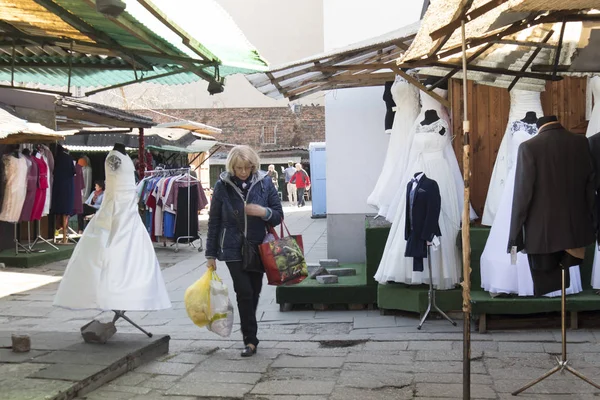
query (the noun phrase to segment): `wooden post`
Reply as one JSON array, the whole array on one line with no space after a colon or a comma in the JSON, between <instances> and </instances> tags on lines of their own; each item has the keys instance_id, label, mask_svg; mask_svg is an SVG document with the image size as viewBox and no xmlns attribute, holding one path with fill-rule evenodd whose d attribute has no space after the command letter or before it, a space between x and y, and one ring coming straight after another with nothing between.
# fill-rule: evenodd
<instances>
[{"instance_id":1,"label":"wooden post","mask_svg":"<svg viewBox=\"0 0 600 400\"><path fill-rule=\"evenodd\" d=\"M144 134L144 130L143 128L139 128L139 133L138 138L139 142L138 147L138 169L139 179L141 180L144 176L146 166L145 162L146 160L145 153Z\"/></svg>"},{"instance_id":2,"label":"wooden post","mask_svg":"<svg viewBox=\"0 0 600 400\"><path fill-rule=\"evenodd\" d=\"M470 142L469 138L470 126L468 118L467 79L467 63L465 33L465 22L463 18L461 23L462 43L463 83L463 130L464 134L463 149L463 168L464 190L464 199L462 221L462 240L463 262L463 280L462 284L463 294L463 320L464 324L463 331L463 399L468 400L471 398L470 393L470 369L471 347L470 325L471 313L470 288L470 276L471 270L470 259L471 255L470 234Z\"/></svg>"}]
</instances>

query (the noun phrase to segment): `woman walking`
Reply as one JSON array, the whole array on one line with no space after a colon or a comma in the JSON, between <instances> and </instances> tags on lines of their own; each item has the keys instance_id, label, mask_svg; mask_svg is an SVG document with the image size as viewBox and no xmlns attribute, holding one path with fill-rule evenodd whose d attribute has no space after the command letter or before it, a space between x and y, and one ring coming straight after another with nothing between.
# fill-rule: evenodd
<instances>
[{"instance_id":1,"label":"woman walking","mask_svg":"<svg viewBox=\"0 0 600 400\"><path fill-rule=\"evenodd\" d=\"M216 260L225 261L232 277L240 316L241 330L245 347L241 353L241 357L250 357L256 353L258 344L256 312L263 279L262 265L255 268L244 269L242 250L245 238L258 251L258 246L266 238L266 225L278 226L283 218L282 206L276 189L267 173L258 169L260 164L258 154L248 146L241 145L233 148L227 157L226 168L215 185L210 207L206 248L207 267L216 270Z\"/></svg>"},{"instance_id":2,"label":"woman walking","mask_svg":"<svg viewBox=\"0 0 600 400\"><path fill-rule=\"evenodd\" d=\"M291 177L290 183L296 184L297 191L298 203L298 207L303 207L305 204L304 195L305 191L310 190L310 185L311 185L309 176L307 172L303 169L302 164L298 163L295 165L296 173Z\"/></svg>"}]
</instances>

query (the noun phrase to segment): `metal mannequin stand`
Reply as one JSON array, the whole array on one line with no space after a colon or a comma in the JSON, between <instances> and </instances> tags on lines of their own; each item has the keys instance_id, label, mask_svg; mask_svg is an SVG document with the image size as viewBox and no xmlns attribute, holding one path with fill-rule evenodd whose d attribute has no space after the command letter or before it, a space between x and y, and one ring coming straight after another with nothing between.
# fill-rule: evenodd
<instances>
[{"instance_id":1,"label":"metal mannequin stand","mask_svg":"<svg viewBox=\"0 0 600 400\"><path fill-rule=\"evenodd\" d=\"M153 335L142 328L131 320L129 317L125 316L126 311L120 310L114 310L112 311L116 314L115 315L113 319L113 325L116 323L119 318L121 318L128 322L136 328L138 329L149 337L152 337Z\"/></svg>"},{"instance_id":2,"label":"metal mannequin stand","mask_svg":"<svg viewBox=\"0 0 600 400\"><path fill-rule=\"evenodd\" d=\"M566 322L566 301L565 272L566 268L562 267L561 304L561 322L562 344L562 354L560 360L557 356L557 365L537 379L529 383L511 394L516 396L527 389L537 384L559 371L562 372L567 371L600 390L600 385L595 383L570 366L568 365L567 354Z\"/></svg>"},{"instance_id":3,"label":"metal mannequin stand","mask_svg":"<svg viewBox=\"0 0 600 400\"><path fill-rule=\"evenodd\" d=\"M432 309L432 307L443 317L455 326L458 324L449 317L437 306L435 298L435 290L433 287L433 282L431 262L431 245L427 245L427 255L429 275L429 281L428 302L428 306L417 328L419 330L421 329L424 323Z\"/></svg>"},{"instance_id":4,"label":"metal mannequin stand","mask_svg":"<svg viewBox=\"0 0 600 400\"><path fill-rule=\"evenodd\" d=\"M15 251L15 255L17 255L21 252L22 253L31 253L30 249L26 246L20 243L18 236L18 223L13 223L14 227L14 235Z\"/></svg>"},{"instance_id":5,"label":"metal mannequin stand","mask_svg":"<svg viewBox=\"0 0 600 400\"><path fill-rule=\"evenodd\" d=\"M50 246L56 250L60 249L57 247L49 241L41 236L40 220L36 220L36 226L37 236L34 241L29 247L30 250L35 251L33 248L38 242L39 241L45 242L46 244ZM28 228L29 230L29 225Z\"/></svg>"}]
</instances>

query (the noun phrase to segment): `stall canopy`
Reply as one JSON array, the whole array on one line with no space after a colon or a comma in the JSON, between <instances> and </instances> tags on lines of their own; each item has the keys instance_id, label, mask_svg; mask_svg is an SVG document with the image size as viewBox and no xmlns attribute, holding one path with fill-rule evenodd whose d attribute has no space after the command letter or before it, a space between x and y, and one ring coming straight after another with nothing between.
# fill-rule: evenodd
<instances>
[{"instance_id":1,"label":"stall canopy","mask_svg":"<svg viewBox=\"0 0 600 400\"><path fill-rule=\"evenodd\" d=\"M124 0L127 9L116 17L100 13L96 8L96 0L0 0L0 82L10 86L21 86L32 83L46 86L67 88L68 94L73 86L99 89L89 91L85 94L138 82L151 81L162 84L184 84L202 79L210 82L209 91L222 91L223 76L238 73L248 73L266 69L266 63L246 38L228 14L213 0L196 0L183 6L180 1L166 0Z\"/></svg>"},{"instance_id":2,"label":"stall canopy","mask_svg":"<svg viewBox=\"0 0 600 400\"><path fill-rule=\"evenodd\" d=\"M65 139L62 133L57 132L42 125L37 123L32 123L20 118L15 115L13 110L7 105L0 103L0 144L15 144L27 142L28 143L48 143ZM65 132L69 134L73 132Z\"/></svg>"},{"instance_id":3,"label":"stall canopy","mask_svg":"<svg viewBox=\"0 0 600 400\"><path fill-rule=\"evenodd\" d=\"M185 120L180 120L182 121L177 121L159 124L155 128L175 128L187 130L195 133L202 137L206 135L223 133L221 129L197 122L193 121ZM210 138L214 140L210 135L206 137Z\"/></svg>"},{"instance_id":4,"label":"stall canopy","mask_svg":"<svg viewBox=\"0 0 600 400\"><path fill-rule=\"evenodd\" d=\"M594 7L600 9L600 2L593 0L447 0L432 2L423 18L421 27L410 48L398 59L398 65L405 68L423 67L419 73L443 77L439 83L452 77L462 77L462 59L461 18L466 17L465 32L467 55L468 79L493 86L543 91L547 80L559 80L562 74L581 75L600 71L600 64L596 61L600 55L600 14Z\"/></svg>"},{"instance_id":5,"label":"stall canopy","mask_svg":"<svg viewBox=\"0 0 600 400\"><path fill-rule=\"evenodd\" d=\"M151 149L162 151L185 153L199 153L207 151L218 143L212 136L196 133L186 129L164 128L151 128L144 130L145 147ZM102 130L100 129L86 129L79 131L73 135L66 136L65 143L65 147L74 151L107 151L111 149L115 143L123 143L128 149L137 149L139 145L137 130L129 131L125 131L121 129Z\"/></svg>"},{"instance_id":6,"label":"stall canopy","mask_svg":"<svg viewBox=\"0 0 600 400\"><path fill-rule=\"evenodd\" d=\"M394 61L408 49L419 28L418 22L386 34L345 47L316 55L284 65L273 68L265 72L246 75L250 83L262 93L275 99L286 98L292 101L322 90L383 85L387 81L394 80L396 66Z\"/></svg>"}]
</instances>

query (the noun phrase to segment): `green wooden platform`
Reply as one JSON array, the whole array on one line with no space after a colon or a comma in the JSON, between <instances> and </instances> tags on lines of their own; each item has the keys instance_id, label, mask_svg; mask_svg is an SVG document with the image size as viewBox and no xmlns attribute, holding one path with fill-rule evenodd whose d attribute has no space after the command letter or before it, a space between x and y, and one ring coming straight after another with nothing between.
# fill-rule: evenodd
<instances>
[{"instance_id":1,"label":"green wooden platform","mask_svg":"<svg viewBox=\"0 0 600 400\"><path fill-rule=\"evenodd\" d=\"M292 305L305 304L345 305L350 304L358 304L371 305L376 302L376 285L367 285L366 264L342 264L340 267L355 268L357 273L356 276L341 276L337 284L319 284L316 279L306 279L299 284L287 286L280 286L276 288L276 300L282 310Z\"/></svg>"},{"instance_id":2,"label":"green wooden platform","mask_svg":"<svg viewBox=\"0 0 600 400\"><path fill-rule=\"evenodd\" d=\"M70 258L75 246L74 244L61 245L57 245L58 251L45 243L36 244L34 248L36 250L42 250L42 252L24 253L15 254L15 249L13 248L0 251L0 263L4 263L7 267L29 268L50 263L52 262L64 260Z\"/></svg>"}]
</instances>

